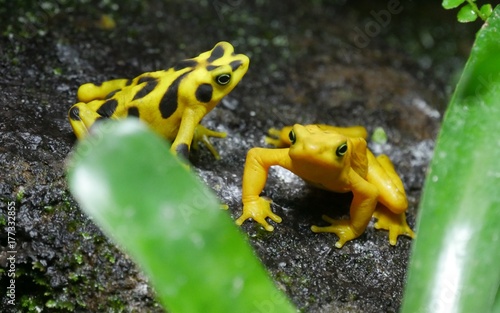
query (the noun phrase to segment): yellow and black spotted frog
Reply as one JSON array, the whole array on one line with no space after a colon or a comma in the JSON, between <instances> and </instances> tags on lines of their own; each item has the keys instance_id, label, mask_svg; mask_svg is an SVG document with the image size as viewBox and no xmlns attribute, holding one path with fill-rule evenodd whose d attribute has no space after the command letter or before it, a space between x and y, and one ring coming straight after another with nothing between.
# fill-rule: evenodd
<instances>
[{"instance_id":1,"label":"yellow and black spotted frog","mask_svg":"<svg viewBox=\"0 0 500 313\"><path fill-rule=\"evenodd\" d=\"M71 107L68 114L69 120L74 132L79 139L85 137L89 129L96 121L104 118L119 119L134 116L139 118L145 122L156 132L163 137L172 142L171 150L175 153L187 158L192 143L202 141L218 159L219 155L207 137L226 137L225 133L212 131L199 124L203 117L215 107L240 81L247 71L249 64L249 58L242 54L235 54L233 46L226 42L218 42L212 50L205 52L194 58L183 60L170 69L144 73L132 79L115 79L98 84L88 83L79 87L77 97L80 102Z\"/></svg>"}]
</instances>

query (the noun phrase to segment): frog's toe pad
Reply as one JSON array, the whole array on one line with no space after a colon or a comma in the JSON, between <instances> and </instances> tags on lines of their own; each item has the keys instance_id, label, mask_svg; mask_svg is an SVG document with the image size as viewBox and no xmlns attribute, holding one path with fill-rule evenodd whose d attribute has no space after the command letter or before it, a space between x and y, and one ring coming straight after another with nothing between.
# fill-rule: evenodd
<instances>
[{"instance_id":1,"label":"frog's toe pad","mask_svg":"<svg viewBox=\"0 0 500 313\"><path fill-rule=\"evenodd\" d=\"M411 238L415 238L415 234L411 228L410 228L406 222L399 224L387 224L379 221L375 223L374 227L377 229L389 230L389 240L390 244L394 246L395 245L397 244L397 240L399 236L403 235L407 236Z\"/></svg>"},{"instance_id":2,"label":"frog's toe pad","mask_svg":"<svg viewBox=\"0 0 500 313\"><path fill-rule=\"evenodd\" d=\"M335 220L325 215L321 218L332 225L326 226L317 226L315 225L311 226L311 230L316 233L322 232L326 232L335 233L339 238L335 245L337 248L341 248L346 242L356 238L359 236L354 230L349 220Z\"/></svg>"},{"instance_id":3,"label":"frog's toe pad","mask_svg":"<svg viewBox=\"0 0 500 313\"><path fill-rule=\"evenodd\" d=\"M273 202L270 198L260 197L256 199L249 201L244 201L243 211L241 216L236 220L236 224L240 225L246 220L250 218L264 227L268 231L273 231L274 227L268 223L266 219L268 218L277 223L281 223L282 218L276 214L272 212L270 205Z\"/></svg>"}]
</instances>

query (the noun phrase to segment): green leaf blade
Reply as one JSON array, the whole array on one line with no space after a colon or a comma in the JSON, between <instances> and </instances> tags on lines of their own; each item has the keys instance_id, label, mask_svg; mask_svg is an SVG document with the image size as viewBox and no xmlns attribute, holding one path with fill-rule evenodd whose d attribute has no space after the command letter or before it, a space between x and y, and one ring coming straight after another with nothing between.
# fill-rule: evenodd
<instances>
[{"instance_id":1,"label":"green leaf blade","mask_svg":"<svg viewBox=\"0 0 500 313\"><path fill-rule=\"evenodd\" d=\"M482 19L485 20L492 14L493 10L491 4L486 4L482 6L481 5L480 11Z\"/></svg>"},{"instance_id":2,"label":"green leaf blade","mask_svg":"<svg viewBox=\"0 0 500 313\"><path fill-rule=\"evenodd\" d=\"M442 6L446 9L452 9L457 7L466 1L467 0L443 0L442 2Z\"/></svg>"},{"instance_id":3,"label":"green leaf blade","mask_svg":"<svg viewBox=\"0 0 500 313\"><path fill-rule=\"evenodd\" d=\"M478 16L477 15L477 14L469 3L461 8L457 14L457 18L459 22L463 23L472 22L476 20Z\"/></svg>"},{"instance_id":4,"label":"green leaf blade","mask_svg":"<svg viewBox=\"0 0 500 313\"><path fill-rule=\"evenodd\" d=\"M297 312L283 294L277 290L241 233L210 191L171 154L165 142L136 120L128 120L104 125L98 129L103 135L92 136L79 144L70 162L68 173L70 189L82 207L106 233L125 249L149 276L160 300L170 312L258 312L262 306L281 312Z\"/></svg>"},{"instance_id":5,"label":"green leaf blade","mask_svg":"<svg viewBox=\"0 0 500 313\"><path fill-rule=\"evenodd\" d=\"M500 217L500 141L498 135L500 131L500 63L500 7L497 7L477 36L476 41L459 83L449 105L438 140L422 197L417 225L417 237L414 243L402 311L403 313L424 312L442 313L447 312L492 312L500 284L500 268L498 261L500 257L500 228L498 224Z\"/></svg>"}]
</instances>

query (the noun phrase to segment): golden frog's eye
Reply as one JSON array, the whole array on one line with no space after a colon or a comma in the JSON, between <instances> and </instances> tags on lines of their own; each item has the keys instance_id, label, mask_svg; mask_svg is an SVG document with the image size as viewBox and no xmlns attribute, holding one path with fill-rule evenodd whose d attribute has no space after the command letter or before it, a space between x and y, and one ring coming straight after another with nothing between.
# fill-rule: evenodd
<instances>
[{"instance_id":1,"label":"golden frog's eye","mask_svg":"<svg viewBox=\"0 0 500 313\"><path fill-rule=\"evenodd\" d=\"M289 133L289 138L292 145L296 142L296 136L294 131L292 129Z\"/></svg>"},{"instance_id":2,"label":"golden frog's eye","mask_svg":"<svg viewBox=\"0 0 500 313\"><path fill-rule=\"evenodd\" d=\"M229 74L222 74L216 77L216 82L220 85L225 85L229 83L231 79L231 75Z\"/></svg>"},{"instance_id":3,"label":"golden frog's eye","mask_svg":"<svg viewBox=\"0 0 500 313\"><path fill-rule=\"evenodd\" d=\"M341 144L336 150L336 153L337 157L341 157L345 155L348 149L348 147L347 143L345 143Z\"/></svg>"}]
</instances>

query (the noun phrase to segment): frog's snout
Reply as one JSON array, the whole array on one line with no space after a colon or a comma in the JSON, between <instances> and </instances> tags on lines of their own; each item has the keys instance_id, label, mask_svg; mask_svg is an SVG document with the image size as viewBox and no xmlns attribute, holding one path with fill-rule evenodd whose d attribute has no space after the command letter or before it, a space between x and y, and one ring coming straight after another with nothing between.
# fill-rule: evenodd
<instances>
[{"instance_id":1,"label":"frog's snout","mask_svg":"<svg viewBox=\"0 0 500 313\"><path fill-rule=\"evenodd\" d=\"M311 142L305 142L302 148L306 154L307 153L309 155L320 155L324 153L326 149L328 148L323 145L319 143Z\"/></svg>"}]
</instances>

